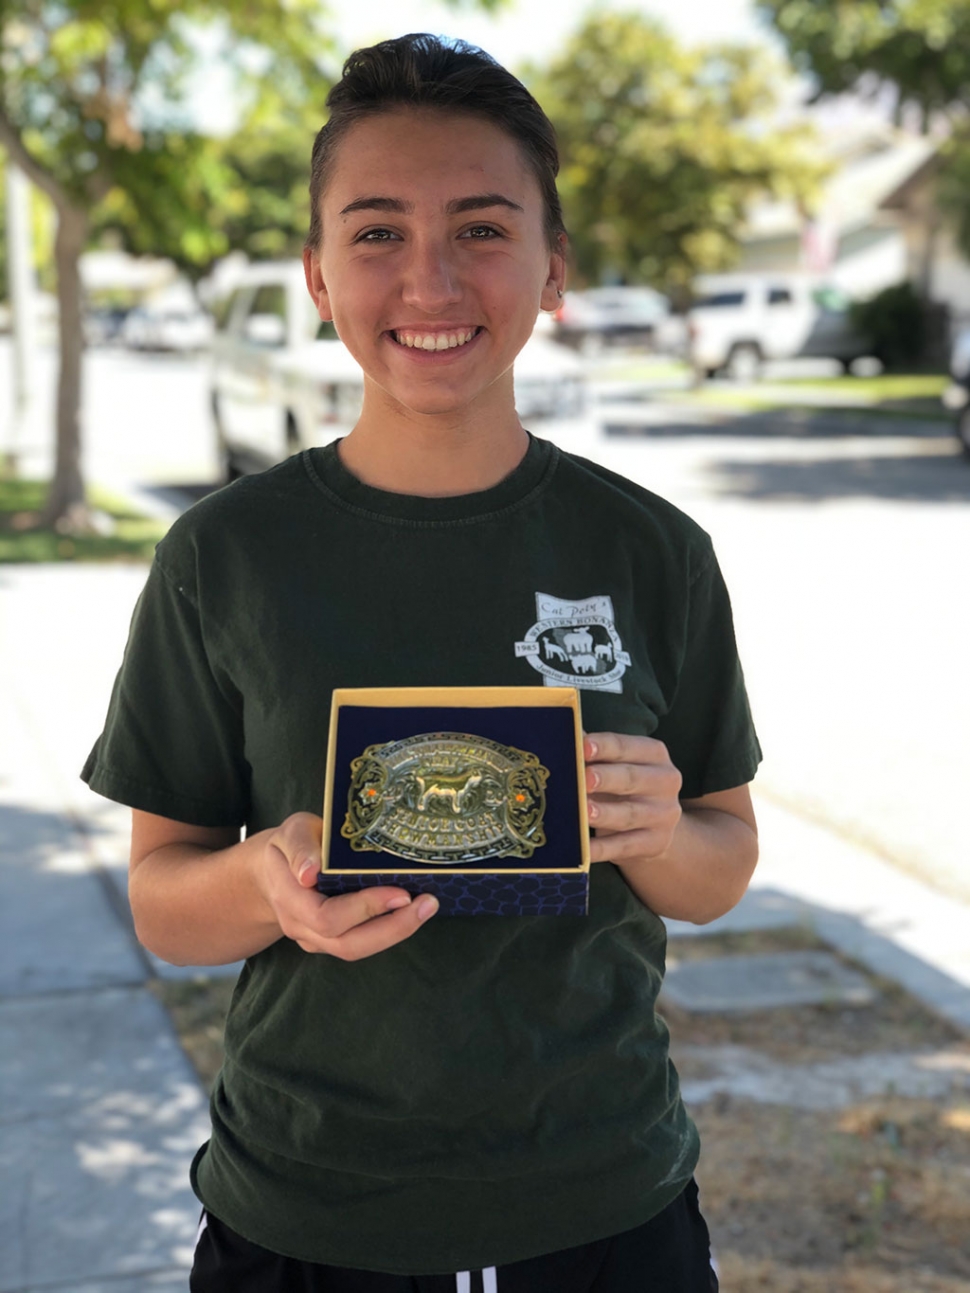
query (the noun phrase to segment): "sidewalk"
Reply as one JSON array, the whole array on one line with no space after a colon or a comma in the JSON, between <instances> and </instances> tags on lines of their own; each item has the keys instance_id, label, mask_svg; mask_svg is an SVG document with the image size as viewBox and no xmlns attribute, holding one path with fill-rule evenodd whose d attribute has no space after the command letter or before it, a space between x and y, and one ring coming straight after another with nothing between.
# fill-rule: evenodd
<instances>
[{"instance_id":1,"label":"sidewalk","mask_svg":"<svg viewBox=\"0 0 970 1293\"><path fill-rule=\"evenodd\" d=\"M199 1207L187 1184L188 1163L207 1132L206 1098L148 984L158 975L182 974L149 958L133 939L123 894L128 812L91 795L76 774L100 726L144 569L139 567L0 567L0 918L0 1293L69 1289L74 1293L184 1293ZM907 989L933 1010L970 1034L970 910L771 801L759 799L763 859L750 893L735 912L705 931L812 926L826 942ZM672 923L672 934L699 933Z\"/></svg>"},{"instance_id":2,"label":"sidewalk","mask_svg":"<svg viewBox=\"0 0 970 1293\"><path fill-rule=\"evenodd\" d=\"M93 797L76 777L85 749L96 735L135 596L145 575L143 568L0 568L0 962L0 1290L5 1293L68 1288L74 1293L184 1293L199 1209L188 1185L187 1165L208 1130L206 1099L162 1008L147 986L157 971L132 936L123 894L126 812Z\"/></svg>"}]
</instances>

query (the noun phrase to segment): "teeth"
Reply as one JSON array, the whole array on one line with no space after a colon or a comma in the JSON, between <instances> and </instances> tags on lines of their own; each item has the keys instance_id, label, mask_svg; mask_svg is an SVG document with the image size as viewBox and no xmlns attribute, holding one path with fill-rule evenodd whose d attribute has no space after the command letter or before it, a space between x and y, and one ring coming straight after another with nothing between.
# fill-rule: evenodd
<instances>
[{"instance_id":1,"label":"teeth","mask_svg":"<svg viewBox=\"0 0 970 1293\"><path fill-rule=\"evenodd\" d=\"M411 348L416 348L428 351L443 351L464 345L475 336L476 328L448 333L415 333L400 331L393 334L398 342Z\"/></svg>"}]
</instances>

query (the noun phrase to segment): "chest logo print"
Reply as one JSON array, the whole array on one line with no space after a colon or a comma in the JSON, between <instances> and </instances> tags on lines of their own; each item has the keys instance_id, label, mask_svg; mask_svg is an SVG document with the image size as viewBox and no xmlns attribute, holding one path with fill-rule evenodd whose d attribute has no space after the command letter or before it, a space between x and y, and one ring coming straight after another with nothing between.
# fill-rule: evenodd
<instances>
[{"instance_id":1,"label":"chest logo print","mask_svg":"<svg viewBox=\"0 0 970 1293\"><path fill-rule=\"evenodd\" d=\"M622 691L622 676L631 663L630 655L624 650L616 629L612 600L607 594L580 600L566 600L536 592L537 622L529 629L523 640L515 643L515 656L526 659L543 677L547 686L570 686L618 693Z\"/></svg>"}]
</instances>

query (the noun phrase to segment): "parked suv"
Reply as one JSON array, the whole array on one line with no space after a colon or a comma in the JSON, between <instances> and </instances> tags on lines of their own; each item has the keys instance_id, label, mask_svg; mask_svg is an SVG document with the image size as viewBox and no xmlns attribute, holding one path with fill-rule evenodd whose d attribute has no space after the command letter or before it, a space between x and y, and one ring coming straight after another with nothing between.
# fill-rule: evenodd
<instances>
[{"instance_id":1,"label":"parked suv","mask_svg":"<svg viewBox=\"0 0 970 1293\"><path fill-rule=\"evenodd\" d=\"M296 452L346 434L360 415L364 380L359 367L330 324L320 322L306 288L301 261L255 263L240 270L232 279L232 287L212 306L217 328L212 345L210 399L224 474L227 480L245 471L260 470ZM586 384L582 362L566 348L535 334L522 350L515 364L516 407L523 418L580 416L586 408ZM548 315L539 317L551 328Z\"/></svg>"},{"instance_id":2,"label":"parked suv","mask_svg":"<svg viewBox=\"0 0 970 1293\"><path fill-rule=\"evenodd\" d=\"M806 276L737 274L702 276L694 283L694 302L688 313L689 358L696 372L710 378L722 371L736 380L755 380L764 361L809 357L838 359L847 371L855 360L873 353L870 343L852 326L849 298L839 289Z\"/></svg>"}]
</instances>

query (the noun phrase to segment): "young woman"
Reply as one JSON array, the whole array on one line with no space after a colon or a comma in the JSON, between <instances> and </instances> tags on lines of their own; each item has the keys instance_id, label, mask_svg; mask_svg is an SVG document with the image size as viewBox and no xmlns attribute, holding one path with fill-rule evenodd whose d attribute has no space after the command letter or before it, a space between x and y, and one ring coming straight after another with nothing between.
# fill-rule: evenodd
<instances>
[{"instance_id":1,"label":"young woman","mask_svg":"<svg viewBox=\"0 0 970 1293\"><path fill-rule=\"evenodd\" d=\"M480 51L416 35L359 51L348 60L313 152L306 282L322 319L331 319L365 374L363 414L348 437L218 492L185 514L158 548L100 740L83 773L95 789L134 807L130 892L139 938L174 963L245 962L227 1023L225 1064L212 1098L213 1134L192 1167L205 1210L191 1286L196 1292L300 1289L347 1293L497 1289L504 1293L706 1293L716 1287L692 1174L699 1152L654 1007L663 972L664 915L704 923L734 906L748 884L758 849L747 786L758 760L723 584L706 535L674 508L636 485L528 435L514 411L512 367L541 309L555 311L564 288L565 250L553 129L524 86ZM611 666L561 676L582 690L593 859L588 917L437 918L435 899L382 887L326 899L317 894L327 721L333 687L538 683L532 656L515 648L544 616L581 630L594 614L610 634Z\"/></svg>"}]
</instances>

